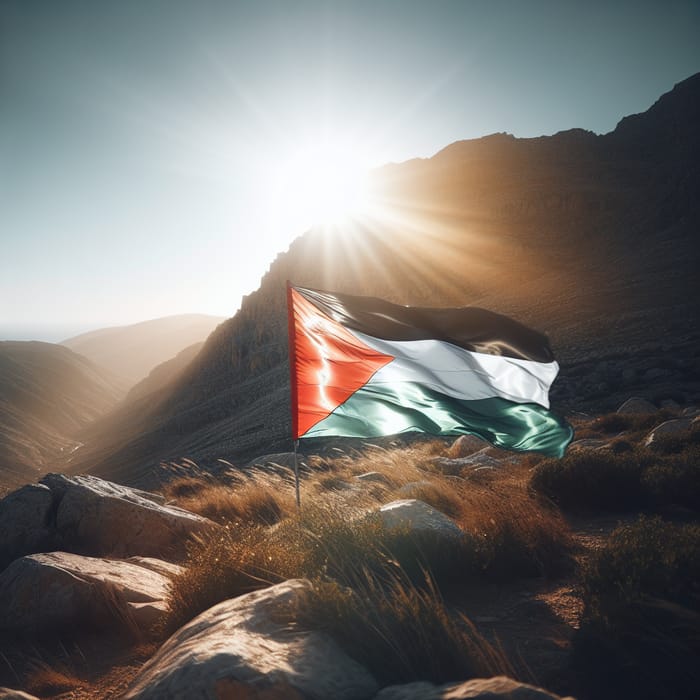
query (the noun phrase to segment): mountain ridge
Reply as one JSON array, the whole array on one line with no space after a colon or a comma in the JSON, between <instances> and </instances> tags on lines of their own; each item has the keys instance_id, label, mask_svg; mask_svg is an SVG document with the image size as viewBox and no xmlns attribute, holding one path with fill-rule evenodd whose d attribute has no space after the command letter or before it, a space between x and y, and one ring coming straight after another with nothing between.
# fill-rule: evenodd
<instances>
[{"instance_id":1,"label":"mountain ridge","mask_svg":"<svg viewBox=\"0 0 700 700\"><path fill-rule=\"evenodd\" d=\"M290 446L285 294L287 278L302 286L380 296L399 303L428 306L476 305L502 312L549 334L563 370L552 391L553 407L611 408L618 397L634 391L661 400L680 396L683 384L691 401L696 399L698 374L693 349L698 334L689 319L697 318L695 274L700 258L695 240L700 223L700 150L695 118L700 112L700 73L663 95L647 112L621 120L615 130L602 136L576 129L527 140L501 134L452 144L428 159L389 165L373 173L375 191L391 215L381 222L357 227L352 236L330 238L315 229L294 241L287 252L276 256L257 291L245 297L237 314L220 325L184 372L145 408L122 412L119 419L92 436L78 466L109 478L137 482L154 478L158 462L185 456L211 464L220 458L235 461ZM687 365L665 368L664 346L679 349ZM622 380L626 364L633 378Z\"/></svg>"},{"instance_id":2,"label":"mountain ridge","mask_svg":"<svg viewBox=\"0 0 700 700\"><path fill-rule=\"evenodd\" d=\"M132 386L143 379L159 364L172 358L185 348L206 338L209 334L225 318L203 314L180 314L156 318L132 324L100 328L63 340L61 344L83 355L112 372L121 376Z\"/></svg>"}]
</instances>

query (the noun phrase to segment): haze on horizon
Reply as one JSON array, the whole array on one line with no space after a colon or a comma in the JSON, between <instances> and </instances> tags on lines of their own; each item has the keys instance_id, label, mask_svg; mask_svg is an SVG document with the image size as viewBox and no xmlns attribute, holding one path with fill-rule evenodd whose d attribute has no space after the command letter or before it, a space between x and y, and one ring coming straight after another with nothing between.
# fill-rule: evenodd
<instances>
[{"instance_id":1,"label":"haze on horizon","mask_svg":"<svg viewBox=\"0 0 700 700\"><path fill-rule=\"evenodd\" d=\"M254 290L274 256L313 223L313 210L289 206L275 184L283 172L289 180L317 145L353 158L353 167L370 168L415 157L428 157L454 141L505 131L520 137L540 136L575 127L606 133L624 116L646 110L661 94L700 69L700 3L690 1L589 3L535 0L531 2L321 2L127 1L119 2L0 0L0 336L59 340L89 329L190 312L232 316L244 295Z\"/></svg>"}]
</instances>

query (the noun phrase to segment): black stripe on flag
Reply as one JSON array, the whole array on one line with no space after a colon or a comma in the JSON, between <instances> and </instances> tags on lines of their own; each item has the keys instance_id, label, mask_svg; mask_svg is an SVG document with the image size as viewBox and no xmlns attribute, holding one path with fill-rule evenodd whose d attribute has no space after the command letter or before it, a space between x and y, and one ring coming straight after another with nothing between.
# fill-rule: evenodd
<instances>
[{"instance_id":1,"label":"black stripe on flag","mask_svg":"<svg viewBox=\"0 0 700 700\"><path fill-rule=\"evenodd\" d=\"M299 293L330 318L351 329L379 339L399 341L428 340L432 339L447 342L470 351L541 362L552 362L554 358L548 339L545 335L526 326L506 316L476 307L448 308L428 308L400 306L378 298L332 293L312 289L295 287Z\"/></svg>"}]
</instances>

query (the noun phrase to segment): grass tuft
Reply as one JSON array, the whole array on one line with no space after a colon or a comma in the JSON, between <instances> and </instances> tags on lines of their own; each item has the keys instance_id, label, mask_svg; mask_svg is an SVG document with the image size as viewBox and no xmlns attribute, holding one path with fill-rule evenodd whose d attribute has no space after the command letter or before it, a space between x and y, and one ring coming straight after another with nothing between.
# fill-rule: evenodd
<instances>
[{"instance_id":1,"label":"grass tuft","mask_svg":"<svg viewBox=\"0 0 700 700\"><path fill-rule=\"evenodd\" d=\"M304 629L322 630L330 635L348 654L370 670L382 685L398 684L421 680L443 683L452 680L505 674L515 676L515 672L503 654L482 637L466 616L456 615L447 608L433 580L426 573L423 586L418 586L399 574L381 582L367 572L352 590L334 581L315 581L313 592L302 602L296 613L297 624Z\"/></svg>"}]
</instances>

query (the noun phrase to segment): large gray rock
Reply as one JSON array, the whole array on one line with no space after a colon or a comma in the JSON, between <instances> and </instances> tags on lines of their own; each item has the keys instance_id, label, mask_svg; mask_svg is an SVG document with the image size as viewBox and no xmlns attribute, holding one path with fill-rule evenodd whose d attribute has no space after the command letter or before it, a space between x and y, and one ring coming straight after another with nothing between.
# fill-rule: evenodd
<instances>
[{"instance_id":1,"label":"large gray rock","mask_svg":"<svg viewBox=\"0 0 700 700\"><path fill-rule=\"evenodd\" d=\"M433 536L439 539L456 540L462 538L464 534L454 521L444 514L426 503L416 499L405 499L391 502L381 507L378 514L384 527L388 529L396 529L404 531L408 534L425 535Z\"/></svg>"},{"instance_id":2,"label":"large gray rock","mask_svg":"<svg viewBox=\"0 0 700 700\"><path fill-rule=\"evenodd\" d=\"M35 631L58 629L64 631L77 627L85 626L109 628L120 625L134 631L147 633L166 613L166 599L170 583L169 577L155 571L153 564L148 569L135 561L112 561L62 552L29 555L14 561L0 576L0 629L12 631ZM170 565L173 574L181 572L181 568Z\"/></svg>"},{"instance_id":3,"label":"large gray rock","mask_svg":"<svg viewBox=\"0 0 700 700\"><path fill-rule=\"evenodd\" d=\"M660 437L666 436L683 435L689 432L693 425L693 419L689 418L680 418L666 421L653 429L647 436L644 442L645 446L651 446L658 441Z\"/></svg>"},{"instance_id":4,"label":"large gray rock","mask_svg":"<svg viewBox=\"0 0 700 700\"><path fill-rule=\"evenodd\" d=\"M616 411L619 414L643 414L643 415L656 413L658 409L652 402L640 397L631 397L624 402Z\"/></svg>"},{"instance_id":5,"label":"large gray rock","mask_svg":"<svg viewBox=\"0 0 700 700\"><path fill-rule=\"evenodd\" d=\"M486 679L475 679L459 684L453 683L437 686L430 683L418 682L384 688L375 696L374 700L574 700L570 698L564 698L537 687L515 681L503 676Z\"/></svg>"},{"instance_id":6,"label":"large gray rock","mask_svg":"<svg viewBox=\"0 0 700 700\"><path fill-rule=\"evenodd\" d=\"M184 555L186 542L190 536L218 526L212 521L179 508L165 505L162 496L109 482L93 476L67 476L60 474L48 474L37 484L25 486L9 494L0 503L0 569L21 556L43 551L59 550L74 551L90 555L124 557L136 555L177 558Z\"/></svg>"},{"instance_id":7,"label":"large gray rock","mask_svg":"<svg viewBox=\"0 0 700 700\"><path fill-rule=\"evenodd\" d=\"M58 500L55 518L55 528L64 549L76 550L96 556L126 557L135 555L152 556L160 558L177 557L184 555L186 541L192 535L217 526L212 521L177 507L162 504L156 495L103 480L93 476L67 476L59 474L49 474L40 481L49 487Z\"/></svg>"},{"instance_id":8,"label":"large gray rock","mask_svg":"<svg viewBox=\"0 0 700 700\"><path fill-rule=\"evenodd\" d=\"M195 698L202 700L222 698L303 698L345 700L370 700L378 690L376 681L367 670L345 654L329 636L319 632L304 632L294 629L284 611L310 592L311 584L304 580L291 580L272 587L220 603L197 617L174 634L142 669L124 698L143 700L159 700L167 698Z\"/></svg>"},{"instance_id":9,"label":"large gray rock","mask_svg":"<svg viewBox=\"0 0 700 700\"><path fill-rule=\"evenodd\" d=\"M49 488L41 484L32 484L24 486L9 494L0 501L0 569L22 554L39 551L51 547L54 534L52 521L53 509L53 497Z\"/></svg>"}]
</instances>

